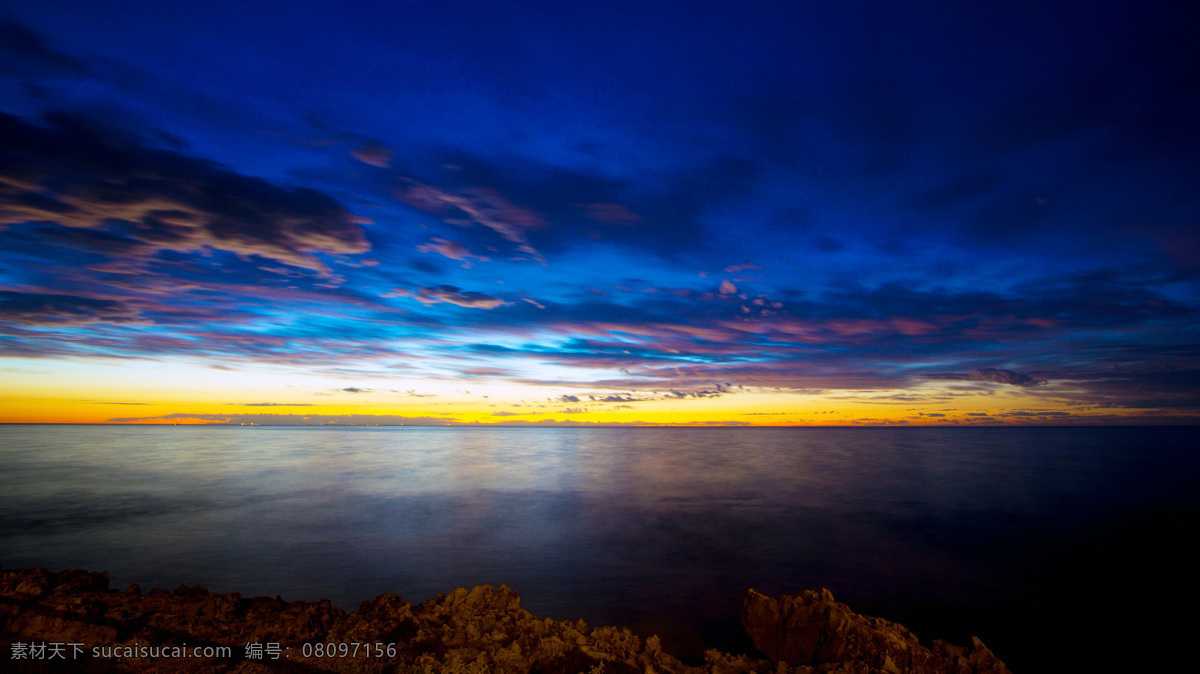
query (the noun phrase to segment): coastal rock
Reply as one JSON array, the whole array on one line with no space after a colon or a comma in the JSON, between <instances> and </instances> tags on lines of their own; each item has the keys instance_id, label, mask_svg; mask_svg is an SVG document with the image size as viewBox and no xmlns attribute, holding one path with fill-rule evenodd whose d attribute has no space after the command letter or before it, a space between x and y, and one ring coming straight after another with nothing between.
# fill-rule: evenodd
<instances>
[{"instance_id":1,"label":"coastal rock","mask_svg":"<svg viewBox=\"0 0 1200 674\"><path fill-rule=\"evenodd\" d=\"M741 610L742 624L757 648L772 660L805 665L822 665L836 663L861 663L873 671L920 674L1008 674L1007 668L975 637L970 649L952 646L939 640L930 648L921 645L915 635L903 626L886 620L857 614L844 604L837 602L829 590L821 589L775 599L750 590L744 599Z\"/></svg>"},{"instance_id":2,"label":"coastal rock","mask_svg":"<svg viewBox=\"0 0 1200 674\"><path fill-rule=\"evenodd\" d=\"M853 613L825 590L772 599L750 590L742 607L743 622L758 648L772 660L709 650L702 665L689 665L663 651L658 637L642 638L621 627L591 627L583 621L541 620L520 606L520 596L508 586L461 588L414 606L393 593L381 595L348 614L327 601L309 602L213 593L200 586L181 586L174 591L109 590L107 575L82 571L49 572L43 569L0 570L0 642L5 672L61 671L44 659L31 658L23 648L41 643L82 644L85 651L73 655L70 669L94 672L351 672L555 674L733 674L753 672L785 674L912 672L1008 672L1004 666L977 638L970 647L958 647L938 641L926 649L902 626ZM115 655L142 647L181 647L227 647L227 652L211 657L168 658L161 655ZM110 648L97 656L93 647ZM346 652L358 644L357 655Z\"/></svg>"}]
</instances>

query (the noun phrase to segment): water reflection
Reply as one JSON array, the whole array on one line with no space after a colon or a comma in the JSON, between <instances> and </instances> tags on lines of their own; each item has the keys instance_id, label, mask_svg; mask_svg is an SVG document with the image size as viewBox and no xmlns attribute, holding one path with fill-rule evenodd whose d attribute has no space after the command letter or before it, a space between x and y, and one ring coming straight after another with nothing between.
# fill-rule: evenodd
<instances>
[{"instance_id":1,"label":"water reflection","mask_svg":"<svg viewBox=\"0 0 1200 674\"><path fill-rule=\"evenodd\" d=\"M183 581L216 590L310 599L329 596L345 609L386 590L417 601L458 586L506 583L521 591L524 606L541 615L626 625L662 635L670 650L696 655L707 640L736 639L735 609L747 586L772 595L820 585L834 589L839 599L960 641L977 632L996 647L1021 638L988 618L1075 551L1062 546L1072 535L1101 541L1115 522L1157 506L1186 519L1198 510L1190 481L1196 476L1195 431L1178 429L574 429L110 427L0 427L0 480L7 488L0 505L0 564L109 570L114 582L173 588Z\"/></svg>"}]
</instances>

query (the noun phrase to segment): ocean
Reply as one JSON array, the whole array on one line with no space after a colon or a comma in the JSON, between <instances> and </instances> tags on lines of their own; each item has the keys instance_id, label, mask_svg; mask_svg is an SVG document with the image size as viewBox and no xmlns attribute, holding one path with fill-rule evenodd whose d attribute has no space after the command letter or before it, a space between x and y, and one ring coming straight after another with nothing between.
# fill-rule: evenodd
<instances>
[{"instance_id":1,"label":"ocean","mask_svg":"<svg viewBox=\"0 0 1200 674\"><path fill-rule=\"evenodd\" d=\"M115 588L136 582L145 588L200 584L212 591L312 600L328 597L347 611L379 593L394 592L415 603L461 586L509 584L522 595L522 606L540 616L626 626L643 635L660 634L666 651L695 661L707 646L739 651L750 647L737 622L738 605L748 587L773 596L823 586L856 611L904 623L925 641L940 637L961 645L976 634L1016 672L1153 667L1183 656L1193 626L1173 620L1197 607L1196 559L1190 543L1200 529L1200 428L597 428L106 426L0 425L0 566L107 571Z\"/></svg>"}]
</instances>

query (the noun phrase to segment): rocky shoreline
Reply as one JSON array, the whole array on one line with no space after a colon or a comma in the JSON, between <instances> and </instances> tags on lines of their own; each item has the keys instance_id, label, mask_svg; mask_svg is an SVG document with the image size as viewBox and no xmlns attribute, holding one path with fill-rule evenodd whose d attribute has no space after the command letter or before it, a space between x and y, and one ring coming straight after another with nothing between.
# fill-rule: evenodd
<instances>
[{"instance_id":1,"label":"rocky shoreline","mask_svg":"<svg viewBox=\"0 0 1200 674\"><path fill-rule=\"evenodd\" d=\"M520 596L506 585L459 589L414 605L393 594L380 595L349 614L326 600L310 602L211 593L199 586L143 592L135 585L123 591L110 589L108 574L83 571L50 572L38 569L0 569L0 644L5 672L324 672L642 674L831 673L1004 674L1010 671L977 638L966 648L935 640L927 647L900 624L854 613L825 589L773 598L748 590L741 608L741 621L760 654L751 655L706 651L703 665L688 665L662 650L658 637L643 639L624 628L588 626L584 621L541 620L519 606Z\"/></svg>"}]
</instances>

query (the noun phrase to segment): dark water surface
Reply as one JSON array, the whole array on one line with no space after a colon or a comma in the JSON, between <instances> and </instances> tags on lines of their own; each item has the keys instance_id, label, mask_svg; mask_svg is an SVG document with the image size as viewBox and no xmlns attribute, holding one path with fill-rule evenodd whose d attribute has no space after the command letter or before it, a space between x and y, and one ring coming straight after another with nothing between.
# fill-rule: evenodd
<instances>
[{"instance_id":1,"label":"dark water surface","mask_svg":"<svg viewBox=\"0 0 1200 674\"><path fill-rule=\"evenodd\" d=\"M507 583L522 594L522 605L540 616L627 626L643 634L660 633L667 651L695 658L706 645L745 649L737 619L738 604L748 586L772 595L825 586L855 610L903 622L925 640L940 636L960 644L977 634L1018 673L1170 662L1169 649L1187 650L1192 626L1170 622L1177 609L1191 615L1198 597L1192 540L1200 530L1200 428L806 429L661 429L0 426L0 565L107 570L117 588L136 581L146 589L199 583L214 591L310 600L328 596L345 609L386 591L416 602L460 586Z\"/></svg>"}]
</instances>

